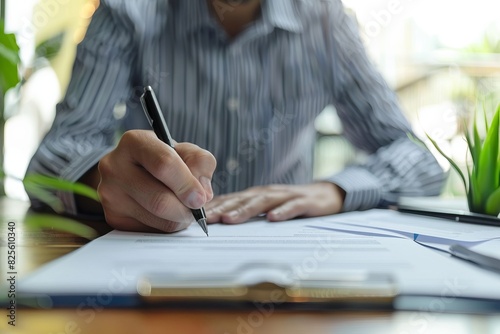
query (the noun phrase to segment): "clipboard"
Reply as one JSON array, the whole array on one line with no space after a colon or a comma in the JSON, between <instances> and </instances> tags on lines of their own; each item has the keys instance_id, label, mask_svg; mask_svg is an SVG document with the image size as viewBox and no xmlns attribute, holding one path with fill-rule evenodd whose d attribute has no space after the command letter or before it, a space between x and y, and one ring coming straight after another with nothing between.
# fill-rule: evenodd
<instances>
[{"instance_id":1,"label":"clipboard","mask_svg":"<svg viewBox=\"0 0 500 334\"><path fill-rule=\"evenodd\" d=\"M170 280L162 272L143 277L137 281L137 294L115 294L103 308L121 309L162 308L168 309L205 310L246 310L264 307L286 311L358 311L362 312L373 311L391 312L396 311L421 311L442 300L443 296L402 294L398 292L397 284L390 275L382 274L341 275L328 278L313 278L302 280L293 284L264 280L250 284L236 283L232 279L223 278L215 280L207 280L202 278L188 280L178 277ZM44 309L74 308L87 303L89 299L103 297L97 294L66 294L62 295L32 294L21 294L17 300L17 308ZM498 314L500 310L500 300L456 296L439 305L439 309L433 310L442 313L455 313ZM0 306L7 306L6 301L0 298Z\"/></svg>"},{"instance_id":2,"label":"clipboard","mask_svg":"<svg viewBox=\"0 0 500 334\"><path fill-rule=\"evenodd\" d=\"M248 281L225 277L210 279L191 277L187 278L169 277L161 273L153 273L142 278L138 281L137 288L138 294L144 303L151 306L171 306L180 307L190 305L202 306L207 305L216 305L221 307L236 306L243 306L257 303L278 305L283 308L333 309L386 310L392 310L394 300L399 293L395 282L390 275L376 273L372 274L342 275L336 275L332 277L310 277L306 279L292 282L270 277L262 280Z\"/></svg>"}]
</instances>

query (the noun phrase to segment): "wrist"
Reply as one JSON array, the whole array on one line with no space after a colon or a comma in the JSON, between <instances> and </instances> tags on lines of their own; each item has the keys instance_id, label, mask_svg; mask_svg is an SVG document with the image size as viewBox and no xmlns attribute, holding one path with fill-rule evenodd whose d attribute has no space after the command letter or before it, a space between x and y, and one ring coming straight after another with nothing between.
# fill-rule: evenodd
<instances>
[{"instance_id":1,"label":"wrist","mask_svg":"<svg viewBox=\"0 0 500 334\"><path fill-rule=\"evenodd\" d=\"M75 200L78 212L85 214L98 215L103 215L104 212L100 203L92 199L79 195L75 195ZM93 188L93 189L97 189L100 181L100 174L98 170L97 165L95 165L84 174L77 182L87 185Z\"/></svg>"},{"instance_id":2,"label":"wrist","mask_svg":"<svg viewBox=\"0 0 500 334\"><path fill-rule=\"evenodd\" d=\"M331 199L331 203L332 209L335 213L341 212L342 210L346 195L346 194L345 190L336 184L328 181L322 181L318 183L321 184L323 188L327 190L327 194L325 196L330 199Z\"/></svg>"}]
</instances>

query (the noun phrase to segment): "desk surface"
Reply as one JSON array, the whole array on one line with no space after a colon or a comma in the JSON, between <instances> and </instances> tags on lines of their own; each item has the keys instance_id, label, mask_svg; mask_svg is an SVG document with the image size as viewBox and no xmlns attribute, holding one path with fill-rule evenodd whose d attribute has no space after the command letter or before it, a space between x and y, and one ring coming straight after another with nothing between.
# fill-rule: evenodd
<instances>
[{"instance_id":1,"label":"desk surface","mask_svg":"<svg viewBox=\"0 0 500 334\"><path fill-rule=\"evenodd\" d=\"M0 311L0 333L143 333L191 333L224 334L240 333L244 334L275 333L440 333L452 331L456 334L467 333L500 333L500 316L487 316L427 313L423 312L296 312L279 311L271 309L264 310L256 308L246 311L213 311L143 310L104 310L97 308L86 310L71 309L57 310L17 310L15 328L8 326L4 310ZM88 240L53 230L33 230L22 224L28 214L28 203L6 199L0 199L0 245L4 245L9 222L15 222L17 235L17 269L20 278L44 264L68 253L85 244ZM0 266L2 279L6 274L6 246L0 246L1 261ZM105 223L91 222L92 227L102 234L109 230Z\"/></svg>"}]
</instances>

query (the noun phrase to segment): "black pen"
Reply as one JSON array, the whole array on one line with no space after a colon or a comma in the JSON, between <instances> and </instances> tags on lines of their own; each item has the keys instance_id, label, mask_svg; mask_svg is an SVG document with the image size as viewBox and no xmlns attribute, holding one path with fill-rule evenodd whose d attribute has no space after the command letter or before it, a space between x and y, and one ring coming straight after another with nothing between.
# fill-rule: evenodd
<instances>
[{"instance_id":1,"label":"black pen","mask_svg":"<svg viewBox=\"0 0 500 334\"><path fill-rule=\"evenodd\" d=\"M158 138L175 150L171 136L154 92L151 86L144 87L144 92L140 98L143 109L150 124ZM206 219L206 213L203 207L199 209L190 209L197 222L206 234L208 237L208 231Z\"/></svg>"},{"instance_id":2,"label":"black pen","mask_svg":"<svg viewBox=\"0 0 500 334\"><path fill-rule=\"evenodd\" d=\"M418 207L414 207L407 205L399 205L396 209L400 212L405 213L426 216L451 220L458 222L476 224L496 226L500 226L500 218L483 214L474 213L460 210L444 209L423 209Z\"/></svg>"}]
</instances>

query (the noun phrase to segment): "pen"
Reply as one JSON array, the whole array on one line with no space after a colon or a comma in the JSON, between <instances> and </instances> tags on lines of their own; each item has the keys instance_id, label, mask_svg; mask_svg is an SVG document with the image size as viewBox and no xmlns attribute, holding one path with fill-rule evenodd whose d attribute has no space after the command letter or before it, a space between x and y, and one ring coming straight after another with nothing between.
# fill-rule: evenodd
<instances>
[{"instance_id":1,"label":"pen","mask_svg":"<svg viewBox=\"0 0 500 334\"><path fill-rule=\"evenodd\" d=\"M143 109L150 124L158 138L175 150L171 136L157 100L154 92L151 86L144 87L144 92L140 99ZM192 214L197 222L206 234L208 237L208 230L206 220L206 214L203 207L199 209L191 209Z\"/></svg>"},{"instance_id":2,"label":"pen","mask_svg":"<svg viewBox=\"0 0 500 334\"><path fill-rule=\"evenodd\" d=\"M449 251L452 255L458 258L469 261L476 264L480 266L494 271L500 274L500 259L485 255L471 250L463 246L458 244L450 245Z\"/></svg>"},{"instance_id":3,"label":"pen","mask_svg":"<svg viewBox=\"0 0 500 334\"><path fill-rule=\"evenodd\" d=\"M483 214L474 213L465 211L448 209L423 209L418 207L414 207L406 205L400 205L397 207L397 211L404 213L420 215L451 220L458 222L485 225L500 226L500 218Z\"/></svg>"}]
</instances>

